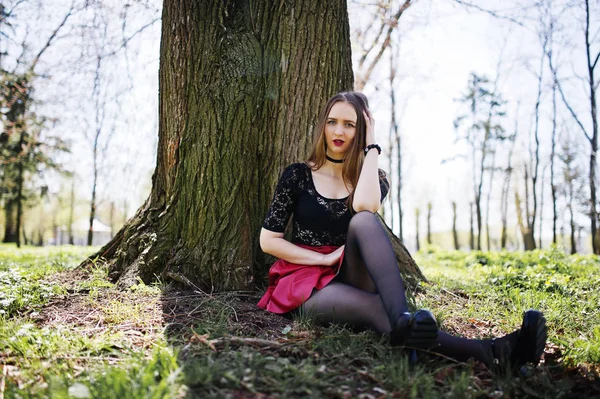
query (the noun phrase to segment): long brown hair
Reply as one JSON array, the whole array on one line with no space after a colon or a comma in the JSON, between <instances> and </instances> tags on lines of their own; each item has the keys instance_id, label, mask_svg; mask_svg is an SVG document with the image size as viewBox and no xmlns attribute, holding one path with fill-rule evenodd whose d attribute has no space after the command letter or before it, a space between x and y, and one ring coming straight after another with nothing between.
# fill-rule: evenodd
<instances>
[{"instance_id":1,"label":"long brown hair","mask_svg":"<svg viewBox=\"0 0 600 399\"><path fill-rule=\"evenodd\" d=\"M320 113L314 135L313 148L306 162L310 166L312 170L317 170L325 164L326 160L326 153L327 149L325 135L325 126L327 118L333 105L339 102L345 102L351 105L354 109L357 115L356 128L356 132L349 151L345 153L342 169L342 176L344 183L351 193L348 199L348 207L352 210L352 203L354 195L354 190L357 185L364 159L364 149L366 145L366 123L363 112L368 110L368 100L364 94L357 92L341 92L330 98Z\"/></svg>"}]
</instances>

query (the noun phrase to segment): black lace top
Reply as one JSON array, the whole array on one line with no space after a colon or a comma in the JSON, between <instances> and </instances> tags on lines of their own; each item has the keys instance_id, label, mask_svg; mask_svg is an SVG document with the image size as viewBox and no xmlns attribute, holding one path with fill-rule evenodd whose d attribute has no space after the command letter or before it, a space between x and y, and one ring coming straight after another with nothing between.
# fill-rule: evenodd
<instances>
[{"instance_id":1,"label":"black lace top","mask_svg":"<svg viewBox=\"0 0 600 399\"><path fill-rule=\"evenodd\" d=\"M348 226L352 215L347 205L347 198L337 199L331 199L324 197L317 192L314 185L310 168L304 163L294 163L286 168L279 179L275 193L263 225L265 229L275 232L283 232L291 215L293 215L292 243L314 246L328 245L340 246L345 243ZM382 202L389 190L389 183L385 173L380 168L379 177Z\"/></svg>"}]
</instances>

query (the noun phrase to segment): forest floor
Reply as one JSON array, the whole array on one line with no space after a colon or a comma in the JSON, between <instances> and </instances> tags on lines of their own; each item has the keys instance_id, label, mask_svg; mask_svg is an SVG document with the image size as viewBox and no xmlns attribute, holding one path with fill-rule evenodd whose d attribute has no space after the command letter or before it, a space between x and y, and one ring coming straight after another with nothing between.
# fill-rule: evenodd
<instances>
[{"instance_id":1,"label":"forest floor","mask_svg":"<svg viewBox=\"0 0 600 399\"><path fill-rule=\"evenodd\" d=\"M128 290L119 290L107 280L107 271L101 261L85 271L74 268L94 249L69 247L17 249L0 244L0 398L136 398L221 397L242 398L303 397L363 398L412 397L574 397L600 397L600 258L592 256L568 256L556 249L526 253L445 252L432 249L416 254L415 258L429 279L410 300L412 306L432 309L443 330L471 338L498 336L518 328L523 311L532 307L543 310L548 321L549 337L541 364L516 370L491 370L476 361L462 363L424 352L413 365L401 348L390 348L385 339L371 332L356 332L341 326L319 327L302 315L290 320L256 308L260 292L242 292L211 294L195 290L183 290L160 281L153 285L139 284Z\"/></svg>"}]
</instances>

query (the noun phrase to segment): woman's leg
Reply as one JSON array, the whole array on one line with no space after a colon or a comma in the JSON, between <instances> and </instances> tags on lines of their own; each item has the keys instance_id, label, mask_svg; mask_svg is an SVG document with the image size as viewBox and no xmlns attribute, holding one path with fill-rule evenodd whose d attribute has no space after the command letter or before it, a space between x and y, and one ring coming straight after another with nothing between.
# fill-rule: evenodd
<instances>
[{"instance_id":1,"label":"woman's leg","mask_svg":"<svg viewBox=\"0 0 600 399\"><path fill-rule=\"evenodd\" d=\"M403 313L408 311L404 287L392 246L376 215L370 212L359 212L352 218L348 230L343 263L338 280L368 293L378 293L376 305L370 304L357 310L361 320L370 325L376 330L383 333L390 332L394 324ZM465 361L472 358L490 365L496 357L503 362L508 360L516 345L518 345L520 330L494 340L488 339L481 340L456 337L439 331L437 340L431 342L431 350L459 361ZM369 313L373 309L378 328L369 322L363 312ZM535 330L539 333L544 332L538 342L546 342L545 319L542 327ZM385 329L380 328L385 324L381 321L386 313L389 321ZM541 353L538 347L536 354L531 354L530 359L539 359ZM353 308L353 303L347 303L348 308ZM332 295L346 295L341 292Z\"/></svg>"},{"instance_id":2,"label":"woman's leg","mask_svg":"<svg viewBox=\"0 0 600 399\"><path fill-rule=\"evenodd\" d=\"M368 292L377 292L388 316L391 326L395 326L398 321L408 309L403 282L398 267L394 251L388 238L376 215L370 212L363 211L354 215L349 224L344 254L344 261L339 277L340 281Z\"/></svg>"},{"instance_id":3,"label":"woman's leg","mask_svg":"<svg viewBox=\"0 0 600 399\"><path fill-rule=\"evenodd\" d=\"M527 363L537 364L542 356L547 338L547 331L546 320L542 313L536 310L530 310L524 313L521 327L513 332L502 337L494 339L478 340L454 337L444 333L438 335L437 345L432 350L460 361L464 361L473 358L483 362L490 366L496 361L505 366L518 367Z\"/></svg>"},{"instance_id":4,"label":"woman's leg","mask_svg":"<svg viewBox=\"0 0 600 399\"><path fill-rule=\"evenodd\" d=\"M320 290L314 290L310 298L304 303L303 308L307 314L321 322L346 324L357 327L368 327L379 333L389 333L391 329L387 315L379 295L361 290L349 285L338 282L333 282ZM431 351L459 361L466 361L472 358L491 366L496 358L503 364L513 363L518 365L525 362L516 360L512 354L516 351L523 351L523 348L517 349L520 329L503 337L495 339L493 348L491 339L471 339L453 336L444 332L438 331L438 335L432 346ZM536 363L543 352L539 351L529 361ZM542 346L546 339L545 332L540 342Z\"/></svg>"},{"instance_id":5,"label":"woman's leg","mask_svg":"<svg viewBox=\"0 0 600 399\"><path fill-rule=\"evenodd\" d=\"M321 290L314 290L311 296L303 305L303 310L309 315L322 322L328 323L333 322L355 326L367 326L380 333L388 333L390 329L388 318L380 298L377 294L364 291L349 285L339 282L333 281Z\"/></svg>"},{"instance_id":6,"label":"woman's leg","mask_svg":"<svg viewBox=\"0 0 600 399\"><path fill-rule=\"evenodd\" d=\"M479 339L471 339L453 336L444 332L439 331L436 344L431 350L458 361L466 361L472 358L489 365L493 360L493 356L491 348L491 339L477 340Z\"/></svg>"}]
</instances>

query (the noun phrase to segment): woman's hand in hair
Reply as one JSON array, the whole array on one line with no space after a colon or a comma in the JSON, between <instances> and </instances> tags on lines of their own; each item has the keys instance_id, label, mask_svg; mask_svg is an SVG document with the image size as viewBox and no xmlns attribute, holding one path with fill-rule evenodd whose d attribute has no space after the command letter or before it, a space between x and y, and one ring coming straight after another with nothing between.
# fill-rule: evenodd
<instances>
[{"instance_id":1,"label":"woman's hand in hair","mask_svg":"<svg viewBox=\"0 0 600 399\"><path fill-rule=\"evenodd\" d=\"M371 112L367 109L363 112L363 114L365 119L366 127L366 145L374 144L376 143L374 129L375 120L374 120Z\"/></svg>"}]
</instances>

